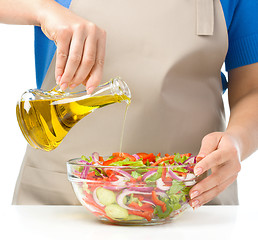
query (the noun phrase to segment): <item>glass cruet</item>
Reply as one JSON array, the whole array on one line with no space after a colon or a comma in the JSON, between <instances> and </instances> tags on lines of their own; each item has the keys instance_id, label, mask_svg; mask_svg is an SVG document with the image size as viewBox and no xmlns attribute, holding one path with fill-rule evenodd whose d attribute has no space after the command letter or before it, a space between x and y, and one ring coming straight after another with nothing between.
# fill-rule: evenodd
<instances>
[{"instance_id":1,"label":"glass cruet","mask_svg":"<svg viewBox=\"0 0 258 240\"><path fill-rule=\"evenodd\" d=\"M57 86L48 92L41 89L30 89L25 92L17 103L16 110L17 119L21 130L26 140L32 147L46 151L50 151L56 148L62 141L71 128L79 121L86 116L97 109L114 103L123 102L130 103L131 99L131 92L127 85L121 78L117 77L97 87L91 95L87 94L87 91L73 92L64 92Z\"/></svg>"}]
</instances>

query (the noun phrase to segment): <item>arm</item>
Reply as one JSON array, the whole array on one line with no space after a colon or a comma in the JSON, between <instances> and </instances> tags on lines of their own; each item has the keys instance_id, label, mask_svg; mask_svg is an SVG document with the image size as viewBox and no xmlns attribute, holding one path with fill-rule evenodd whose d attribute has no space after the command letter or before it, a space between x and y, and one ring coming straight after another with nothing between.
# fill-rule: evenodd
<instances>
[{"instance_id":1,"label":"arm","mask_svg":"<svg viewBox=\"0 0 258 240\"><path fill-rule=\"evenodd\" d=\"M234 69L229 72L229 101L231 112L229 123L226 131L235 136L239 141L241 152L241 158L242 160L246 158L255 151L257 150L258 146L258 63L253 64L245 66L240 68Z\"/></svg>"},{"instance_id":2,"label":"arm","mask_svg":"<svg viewBox=\"0 0 258 240\"><path fill-rule=\"evenodd\" d=\"M228 88L230 110L231 110L229 122L226 130L224 133L220 132L212 133L204 137L197 159L199 161L194 170L198 175L210 169L211 169L212 174L193 187L190 192L191 199L190 203L193 207L197 207L208 202L224 190L235 181L241 168L240 162L246 158L258 149L258 63L249 65L230 70L229 75L229 90Z\"/></svg>"},{"instance_id":3,"label":"arm","mask_svg":"<svg viewBox=\"0 0 258 240\"><path fill-rule=\"evenodd\" d=\"M0 0L0 23L15 24L35 25L39 26L40 25L38 17L39 13L39 11L42 7L42 5L44 1L40 0L32 0L34 1L28 0Z\"/></svg>"},{"instance_id":4,"label":"arm","mask_svg":"<svg viewBox=\"0 0 258 240\"><path fill-rule=\"evenodd\" d=\"M90 94L100 82L102 77L103 68L105 55L106 35L105 31L100 28L93 23L76 15L53 0L0 0L0 22L12 24L24 24L40 26L42 30L49 39L55 41L57 47L56 58L55 76L57 84L59 84L62 90L65 90L67 87L74 88L82 83L86 86L86 89Z\"/></svg>"}]
</instances>

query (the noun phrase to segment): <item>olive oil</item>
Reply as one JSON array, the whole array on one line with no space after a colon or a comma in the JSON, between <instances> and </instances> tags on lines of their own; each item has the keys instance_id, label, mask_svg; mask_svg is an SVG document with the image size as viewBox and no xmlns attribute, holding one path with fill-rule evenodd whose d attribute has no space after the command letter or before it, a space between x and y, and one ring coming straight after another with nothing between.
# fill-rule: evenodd
<instances>
[{"instance_id":1,"label":"olive oil","mask_svg":"<svg viewBox=\"0 0 258 240\"><path fill-rule=\"evenodd\" d=\"M89 97L75 101L68 101L64 98L58 99L43 99L28 101L20 101L17 105L16 112L17 110L17 118L21 129L26 139L34 148L38 148L46 151L50 151L56 148L61 143L63 139L72 127L84 117L97 109L114 103L125 101L129 104L130 102L130 98L124 94L120 95L115 94L113 95L95 96Z\"/></svg>"}]
</instances>

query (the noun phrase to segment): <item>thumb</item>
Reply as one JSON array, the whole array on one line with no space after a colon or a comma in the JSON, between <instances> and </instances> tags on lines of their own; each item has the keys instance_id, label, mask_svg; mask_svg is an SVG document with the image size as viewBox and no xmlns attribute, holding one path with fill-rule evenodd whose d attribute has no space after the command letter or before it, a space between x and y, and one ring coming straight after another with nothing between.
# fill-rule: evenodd
<instances>
[{"instance_id":1,"label":"thumb","mask_svg":"<svg viewBox=\"0 0 258 240\"><path fill-rule=\"evenodd\" d=\"M204 158L211 153L217 149L220 141L223 135L223 133L221 132L214 132L205 136L202 141L201 146L201 147L198 154L196 158L197 162L201 161Z\"/></svg>"},{"instance_id":2,"label":"thumb","mask_svg":"<svg viewBox=\"0 0 258 240\"><path fill-rule=\"evenodd\" d=\"M222 132L214 132L205 136L202 140L201 147L199 152L196 158L197 163L196 166L194 167L194 171L195 175L199 176L200 175L203 173L203 169L198 163L199 162L207 156L216 150L221 139L223 134Z\"/></svg>"}]
</instances>

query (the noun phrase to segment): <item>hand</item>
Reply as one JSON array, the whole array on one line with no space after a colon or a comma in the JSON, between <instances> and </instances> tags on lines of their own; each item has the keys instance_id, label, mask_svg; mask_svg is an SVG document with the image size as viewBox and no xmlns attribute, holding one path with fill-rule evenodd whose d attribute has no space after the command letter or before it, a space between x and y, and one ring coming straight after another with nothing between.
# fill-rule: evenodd
<instances>
[{"instance_id":1,"label":"hand","mask_svg":"<svg viewBox=\"0 0 258 240\"><path fill-rule=\"evenodd\" d=\"M56 56L55 76L57 84L59 84L62 90L65 90L68 86L72 89L82 83L86 86L86 90L90 93L98 86L101 80L102 76L105 55L106 35L105 31L100 28L93 23L86 20L76 15L69 10L54 2L53 1L50 5L48 0L48 3L42 12L39 22L42 30L49 39L55 41L57 47Z\"/></svg>"},{"instance_id":2,"label":"hand","mask_svg":"<svg viewBox=\"0 0 258 240\"><path fill-rule=\"evenodd\" d=\"M224 190L236 180L238 173L241 169L240 158L240 152L238 144L236 140L233 136L226 132L215 132L205 136L202 141L201 148L197 157L198 162L194 169L194 174L199 175L211 169L211 175L207 177L195 185L190 191L190 198L191 196L190 204L194 209L210 201Z\"/></svg>"}]
</instances>

